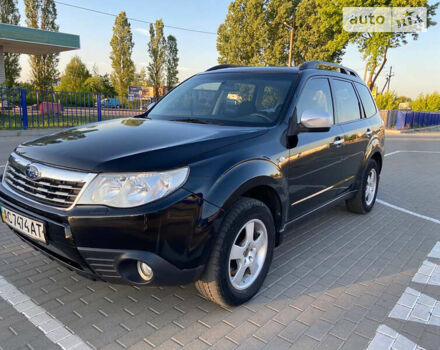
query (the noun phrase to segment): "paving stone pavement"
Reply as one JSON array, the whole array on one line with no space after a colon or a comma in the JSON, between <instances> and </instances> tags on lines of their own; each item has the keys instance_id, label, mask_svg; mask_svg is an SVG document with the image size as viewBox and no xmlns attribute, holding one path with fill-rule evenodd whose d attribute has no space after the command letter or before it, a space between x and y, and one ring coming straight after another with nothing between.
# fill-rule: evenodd
<instances>
[{"instance_id":1,"label":"paving stone pavement","mask_svg":"<svg viewBox=\"0 0 440 350\"><path fill-rule=\"evenodd\" d=\"M427 317L424 307L440 300L440 286L436 284L425 284L421 279L440 259L428 257L440 239L440 225L377 204L369 215L357 215L347 212L342 205L314 216L287 234L284 242L276 251L270 272L259 294L246 304L235 308L222 308L204 299L192 285L172 287L139 287L115 285L84 279L33 250L11 233L5 225L0 224L0 275L44 309L90 346L97 349L172 349L176 348L195 349L366 349L372 341L384 334L395 336L397 344L415 344L427 349L439 349L440 324L416 322L410 319L389 317L392 311L399 312L397 305L406 306L419 304L419 317ZM401 153L386 158L379 194L380 198L393 204L439 219L440 167L440 155ZM0 348L5 349L47 349L58 348L39 330L9 304L0 298ZM438 144L406 136L401 139L395 137L389 142L392 150L394 141L401 149L418 149L435 150ZM428 312L434 315L437 311L435 303Z\"/></svg>"}]
</instances>

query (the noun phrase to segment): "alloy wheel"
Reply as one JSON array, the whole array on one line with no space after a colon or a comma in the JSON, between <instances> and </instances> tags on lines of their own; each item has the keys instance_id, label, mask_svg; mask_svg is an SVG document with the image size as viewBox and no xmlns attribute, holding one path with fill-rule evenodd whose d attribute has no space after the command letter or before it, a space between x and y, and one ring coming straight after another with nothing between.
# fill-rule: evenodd
<instances>
[{"instance_id":1,"label":"alloy wheel","mask_svg":"<svg viewBox=\"0 0 440 350\"><path fill-rule=\"evenodd\" d=\"M370 206L374 200L377 186L377 174L376 169L372 168L369 173L367 177L367 182L365 190L365 199L367 206Z\"/></svg>"},{"instance_id":2,"label":"alloy wheel","mask_svg":"<svg viewBox=\"0 0 440 350\"><path fill-rule=\"evenodd\" d=\"M233 242L228 261L229 267L229 278L232 285L235 289L242 290L248 288L259 276L264 264L266 258L268 247L268 236L266 227L262 221L258 219L252 219L245 224L238 232Z\"/></svg>"}]
</instances>

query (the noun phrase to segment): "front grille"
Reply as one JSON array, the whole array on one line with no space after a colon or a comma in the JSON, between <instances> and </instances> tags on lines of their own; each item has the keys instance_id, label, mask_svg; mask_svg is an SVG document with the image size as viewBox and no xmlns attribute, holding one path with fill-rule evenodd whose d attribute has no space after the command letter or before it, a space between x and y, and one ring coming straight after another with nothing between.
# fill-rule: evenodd
<instances>
[{"instance_id":1,"label":"front grille","mask_svg":"<svg viewBox=\"0 0 440 350\"><path fill-rule=\"evenodd\" d=\"M69 208L73 206L79 194L87 182L86 178L89 174L48 167L44 165L36 164L35 165L41 169L41 176L36 179L29 178L26 174L26 167L30 164L35 164L16 155L11 155L6 168L3 181L14 191L32 200L51 206L61 208ZM62 178L64 174L67 178Z\"/></svg>"}]
</instances>

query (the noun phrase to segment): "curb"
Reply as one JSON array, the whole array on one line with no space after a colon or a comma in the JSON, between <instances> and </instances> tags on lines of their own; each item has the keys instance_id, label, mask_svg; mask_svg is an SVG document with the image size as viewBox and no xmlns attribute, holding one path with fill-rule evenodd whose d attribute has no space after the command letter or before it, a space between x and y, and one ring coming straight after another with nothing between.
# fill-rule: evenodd
<instances>
[{"instance_id":1,"label":"curb","mask_svg":"<svg viewBox=\"0 0 440 350\"><path fill-rule=\"evenodd\" d=\"M439 131L440 131L440 125L437 125L433 126L420 128L410 129L399 130L393 129L386 129L386 134L411 134L420 132Z\"/></svg>"},{"instance_id":2,"label":"curb","mask_svg":"<svg viewBox=\"0 0 440 350\"><path fill-rule=\"evenodd\" d=\"M43 136L63 129L55 128L49 128L47 129L38 129L18 130L0 130L0 137L8 137L27 136Z\"/></svg>"}]
</instances>

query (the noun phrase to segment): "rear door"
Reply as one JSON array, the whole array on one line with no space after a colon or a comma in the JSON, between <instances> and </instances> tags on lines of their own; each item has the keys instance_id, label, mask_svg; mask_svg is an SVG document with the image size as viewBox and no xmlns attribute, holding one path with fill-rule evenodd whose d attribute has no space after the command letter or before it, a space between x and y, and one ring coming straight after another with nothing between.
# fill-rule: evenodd
<instances>
[{"instance_id":1,"label":"rear door","mask_svg":"<svg viewBox=\"0 0 440 350\"><path fill-rule=\"evenodd\" d=\"M331 80L334 97L335 105L336 122L342 128L343 132L344 145L342 148L342 157L340 170L345 180L342 186L344 190L348 189L356 180L356 176L361 166L362 162L369 140L371 132L368 121L364 117L364 110L353 83L347 80L332 78Z\"/></svg>"},{"instance_id":2,"label":"rear door","mask_svg":"<svg viewBox=\"0 0 440 350\"><path fill-rule=\"evenodd\" d=\"M288 177L290 196L290 207L289 218L293 219L304 214L337 196L340 192L339 182L344 178L339 170L340 166L343 136L343 129L338 125L333 125L328 132L302 132L297 135L297 143L290 151L289 173ZM324 77L310 78L303 87L296 106L296 116L298 123L303 112L308 109L323 111L333 116L334 111L331 91L328 78Z\"/></svg>"}]
</instances>

